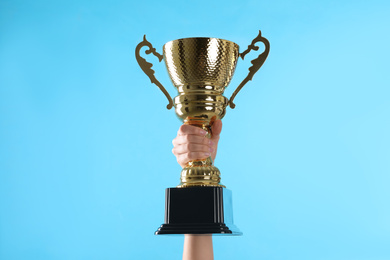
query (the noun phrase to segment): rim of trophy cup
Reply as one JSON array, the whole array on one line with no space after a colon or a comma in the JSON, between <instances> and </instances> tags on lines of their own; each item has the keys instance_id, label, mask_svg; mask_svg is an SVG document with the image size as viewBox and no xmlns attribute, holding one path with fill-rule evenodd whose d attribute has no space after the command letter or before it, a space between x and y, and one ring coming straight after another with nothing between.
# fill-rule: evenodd
<instances>
[{"instance_id":1,"label":"rim of trophy cup","mask_svg":"<svg viewBox=\"0 0 390 260\"><path fill-rule=\"evenodd\" d=\"M163 45L163 48L165 48L165 45L171 44L171 43L179 41L188 40L205 39L213 39L221 41L230 43L236 45L238 47L240 46L236 43L232 41L224 39L213 37L184 37L186 38L182 38L169 41Z\"/></svg>"}]
</instances>

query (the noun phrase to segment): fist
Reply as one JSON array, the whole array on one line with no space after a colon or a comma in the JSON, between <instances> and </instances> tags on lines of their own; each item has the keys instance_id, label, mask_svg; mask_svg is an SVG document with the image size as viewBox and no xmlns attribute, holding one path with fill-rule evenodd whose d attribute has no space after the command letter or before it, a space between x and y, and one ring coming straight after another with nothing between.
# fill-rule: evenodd
<instances>
[{"instance_id":1,"label":"fist","mask_svg":"<svg viewBox=\"0 0 390 260\"><path fill-rule=\"evenodd\" d=\"M204 159L210 156L214 162L216 156L218 143L220 135L222 128L222 124L221 120L216 120L213 125L211 129L212 135L210 139L206 137L207 131L204 130L198 127L193 126L184 124L180 127L176 137L172 142L174 146L172 150L173 153L176 157L178 163L184 168L188 162L193 160L200 159Z\"/></svg>"}]
</instances>

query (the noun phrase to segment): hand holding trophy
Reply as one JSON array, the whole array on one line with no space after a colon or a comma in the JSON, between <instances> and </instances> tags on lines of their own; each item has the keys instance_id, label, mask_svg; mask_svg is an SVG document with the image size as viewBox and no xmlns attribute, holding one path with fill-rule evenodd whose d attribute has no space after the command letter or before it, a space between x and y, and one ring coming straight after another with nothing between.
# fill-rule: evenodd
<instances>
[{"instance_id":1,"label":"hand holding trophy","mask_svg":"<svg viewBox=\"0 0 390 260\"><path fill-rule=\"evenodd\" d=\"M211 127L212 136L209 138L206 137L207 132L203 130L198 127L185 124L182 124L179 129L176 138L174 138L172 142L173 146L172 152L176 157L178 163L182 168L186 167L188 162L200 158L208 158L210 155L214 163L216 157L219 139L222 128L222 124L221 120L216 120Z\"/></svg>"},{"instance_id":2,"label":"hand holding trophy","mask_svg":"<svg viewBox=\"0 0 390 260\"><path fill-rule=\"evenodd\" d=\"M214 38L187 38L175 40L167 43L163 46L163 55L159 54L146 37L137 45L135 53L138 64L152 82L158 86L168 99L168 110L174 106L177 116L186 124L201 128L208 137L212 136L211 126L218 119L222 119L226 113L226 106L235 107L233 101L236 95L261 67L268 56L270 46L268 40L261 36L261 30L245 51L240 54L238 45L230 41ZM166 202L165 223L157 230L155 234L229 234L238 235L242 234L233 224L231 196L231 192L222 185L220 171L213 164L212 158L209 156L189 161L182 170L179 185L175 188L166 188ZM266 49L255 59L251 61L252 65L248 74L229 99L223 96L224 91L230 82L235 70L238 58L243 58L252 50L256 51L260 48L254 44L262 42ZM152 64L147 62L140 54L142 47L149 47L144 53L156 55L160 62L164 59L169 75L174 85L178 89L179 95L172 100L167 91L156 78L152 69Z\"/></svg>"}]
</instances>

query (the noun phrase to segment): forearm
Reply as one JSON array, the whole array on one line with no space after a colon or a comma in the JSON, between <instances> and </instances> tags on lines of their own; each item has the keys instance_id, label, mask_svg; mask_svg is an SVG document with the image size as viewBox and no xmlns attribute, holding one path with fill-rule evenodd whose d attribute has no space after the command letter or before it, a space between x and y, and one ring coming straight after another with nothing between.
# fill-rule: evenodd
<instances>
[{"instance_id":1,"label":"forearm","mask_svg":"<svg viewBox=\"0 0 390 260\"><path fill-rule=\"evenodd\" d=\"M213 260L213 251L212 236L210 235L192 235L186 234L185 237L184 241L183 260Z\"/></svg>"}]
</instances>

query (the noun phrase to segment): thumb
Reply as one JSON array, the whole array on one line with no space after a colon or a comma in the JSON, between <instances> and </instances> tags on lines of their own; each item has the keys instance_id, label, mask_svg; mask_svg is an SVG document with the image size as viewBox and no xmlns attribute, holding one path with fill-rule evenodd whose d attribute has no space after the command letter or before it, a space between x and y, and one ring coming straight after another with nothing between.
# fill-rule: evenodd
<instances>
[{"instance_id":1,"label":"thumb","mask_svg":"<svg viewBox=\"0 0 390 260\"><path fill-rule=\"evenodd\" d=\"M222 128L222 121L220 120L216 120L213 124L211 128L211 131L212 135L211 139L217 139L218 141Z\"/></svg>"}]
</instances>

